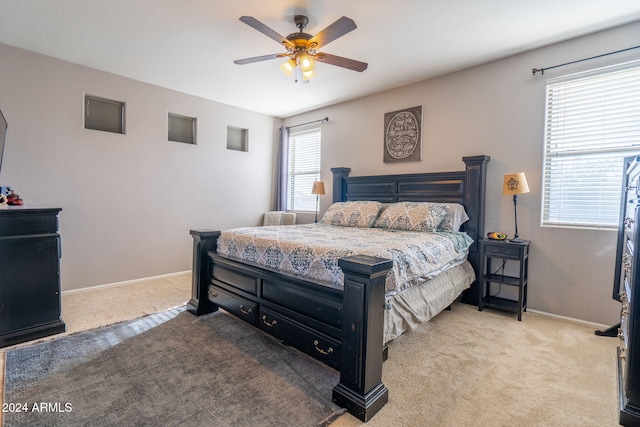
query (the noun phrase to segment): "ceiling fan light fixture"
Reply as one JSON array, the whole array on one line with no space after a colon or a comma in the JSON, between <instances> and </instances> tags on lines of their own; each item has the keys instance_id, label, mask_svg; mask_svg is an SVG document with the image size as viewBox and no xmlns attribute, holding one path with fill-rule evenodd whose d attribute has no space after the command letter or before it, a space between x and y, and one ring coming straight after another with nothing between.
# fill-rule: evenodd
<instances>
[{"instance_id":1,"label":"ceiling fan light fixture","mask_svg":"<svg viewBox=\"0 0 640 427\"><path fill-rule=\"evenodd\" d=\"M302 77L303 79L308 81L309 80L315 76L315 71L313 69L306 71L302 70Z\"/></svg>"},{"instance_id":2,"label":"ceiling fan light fixture","mask_svg":"<svg viewBox=\"0 0 640 427\"><path fill-rule=\"evenodd\" d=\"M303 55L299 60L299 64L302 71L304 72L308 72L313 71L315 65L315 61L314 58L308 55Z\"/></svg>"},{"instance_id":3,"label":"ceiling fan light fixture","mask_svg":"<svg viewBox=\"0 0 640 427\"><path fill-rule=\"evenodd\" d=\"M360 72L367 69L368 64L363 62L317 51L335 40L356 29L356 23L351 19L343 16L313 36L303 31L309 22L308 16L300 15L295 15L294 22L299 31L284 37L255 18L250 16L241 16L239 20L282 45L286 48L286 53L265 55L237 60L233 61L236 64L241 65L280 58L289 58L279 66L283 73L290 77L293 73L295 83L307 83L315 74L314 69L316 61Z\"/></svg>"},{"instance_id":4,"label":"ceiling fan light fixture","mask_svg":"<svg viewBox=\"0 0 640 427\"><path fill-rule=\"evenodd\" d=\"M280 67L281 71L287 76L290 76L295 68L296 67L296 63L292 59L288 59L288 60L281 64Z\"/></svg>"}]
</instances>

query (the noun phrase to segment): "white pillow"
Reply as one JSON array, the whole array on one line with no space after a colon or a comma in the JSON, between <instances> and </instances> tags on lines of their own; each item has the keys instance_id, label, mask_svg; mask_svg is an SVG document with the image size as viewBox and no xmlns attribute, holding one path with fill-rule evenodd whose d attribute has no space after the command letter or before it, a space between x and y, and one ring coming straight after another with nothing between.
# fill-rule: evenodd
<instances>
[{"instance_id":1,"label":"white pillow","mask_svg":"<svg viewBox=\"0 0 640 427\"><path fill-rule=\"evenodd\" d=\"M464 223L469 220L469 218L463 206L459 204L455 203L444 203L445 206L446 204L449 208L444 218L438 226L436 231L458 232Z\"/></svg>"}]
</instances>

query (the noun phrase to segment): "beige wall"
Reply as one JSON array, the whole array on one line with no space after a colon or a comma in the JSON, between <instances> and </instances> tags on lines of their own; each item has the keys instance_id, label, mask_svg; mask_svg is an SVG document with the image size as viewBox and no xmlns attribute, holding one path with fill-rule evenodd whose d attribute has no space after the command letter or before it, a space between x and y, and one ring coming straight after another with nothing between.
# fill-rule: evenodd
<instances>
[{"instance_id":1,"label":"beige wall","mask_svg":"<svg viewBox=\"0 0 640 427\"><path fill-rule=\"evenodd\" d=\"M465 167L460 157L481 154L491 155L488 172L486 231L498 230L514 234L513 198L501 194L502 174L525 171L532 192L518 197L519 236L532 240L530 271L529 308L608 325L617 323L621 305L611 299L615 254L616 232L608 230L586 230L540 227L542 158L543 152L545 78L640 57L639 51L611 56L603 59L548 71L543 76L533 77L530 69L551 66L640 44L640 22L609 31L526 53L375 95L285 119L285 125L292 125L328 116L330 121L322 126L322 179L331 182L331 167L343 166L352 168L352 175L404 173L431 171L460 170ZM423 106L423 161L412 163L384 164L382 160L383 125L384 113L418 105ZM321 213L329 206L332 197L329 193L321 198Z\"/></svg>"},{"instance_id":2,"label":"beige wall","mask_svg":"<svg viewBox=\"0 0 640 427\"><path fill-rule=\"evenodd\" d=\"M0 107L8 121L9 127L0 180L0 185L12 185L29 206L61 206L60 224L63 257L61 262L63 291L189 270L191 266L191 228L228 228L234 226L258 224L264 211L270 209L273 171L273 143L281 120L161 88L0 44ZM126 135L83 129L83 93L126 102ZM167 141L167 112L198 117L198 142L195 146ZM226 150L226 125L249 129L249 153Z\"/></svg>"}]
</instances>

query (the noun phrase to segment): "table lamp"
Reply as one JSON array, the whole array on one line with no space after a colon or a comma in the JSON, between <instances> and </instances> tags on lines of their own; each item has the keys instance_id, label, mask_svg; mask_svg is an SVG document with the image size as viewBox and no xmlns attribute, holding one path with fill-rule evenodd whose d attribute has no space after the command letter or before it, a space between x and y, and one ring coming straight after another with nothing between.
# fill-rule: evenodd
<instances>
[{"instance_id":1,"label":"table lamp","mask_svg":"<svg viewBox=\"0 0 640 427\"><path fill-rule=\"evenodd\" d=\"M315 194L316 196L316 204L315 221L317 224L318 220L319 200L319 195L324 195L325 193L324 182L320 181L315 181L313 184L311 194Z\"/></svg>"},{"instance_id":2,"label":"table lamp","mask_svg":"<svg viewBox=\"0 0 640 427\"><path fill-rule=\"evenodd\" d=\"M508 195L513 195L515 222L515 234L513 239L510 239L511 242L520 243L524 241L518 237L517 213L517 195L530 192L524 172L519 172L521 173L509 174L504 175L503 186L503 194Z\"/></svg>"}]
</instances>

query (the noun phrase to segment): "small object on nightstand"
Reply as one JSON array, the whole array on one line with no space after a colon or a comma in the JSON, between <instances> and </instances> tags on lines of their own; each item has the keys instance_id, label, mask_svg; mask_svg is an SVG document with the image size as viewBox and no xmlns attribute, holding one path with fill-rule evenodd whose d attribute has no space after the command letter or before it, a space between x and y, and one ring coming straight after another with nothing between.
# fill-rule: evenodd
<instances>
[{"instance_id":1,"label":"small object on nightstand","mask_svg":"<svg viewBox=\"0 0 640 427\"><path fill-rule=\"evenodd\" d=\"M25 203L24 202L20 197L18 194L16 194L12 189L10 193L7 197L6 195L7 203L8 205L15 206L21 206Z\"/></svg>"},{"instance_id":2,"label":"small object on nightstand","mask_svg":"<svg viewBox=\"0 0 640 427\"><path fill-rule=\"evenodd\" d=\"M8 203L7 199L5 195L0 193L0 209L6 208Z\"/></svg>"},{"instance_id":3,"label":"small object on nightstand","mask_svg":"<svg viewBox=\"0 0 640 427\"><path fill-rule=\"evenodd\" d=\"M488 238L494 240L505 240L507 237L508 236L504 233L500 232L489 232L487 235Z\"/></svg>"},{"instance_id":4,"label":"small object on nightstand","mask_svg":"<svg viewBox=\"0 0 640 427\"><path fill-rule=\"evenodd\" d=\"M526 311L527 305L528 273L528 265L530 241L526 240L519 242L482 239L480 243L480 254L482 261L482 269L479 284L479 299L478 310L482 311L484 307L495 308L517 313L519 322L522 318L522 312ZM503 298L497 295L501 292L491 295L491 284L514 286L518 288L518 300ZM508 261L518 263L518 275L505 275L505 267ZM501 266L496 269L491 265L494 258L501 259Z\"/></svg>"}]
</instances>

